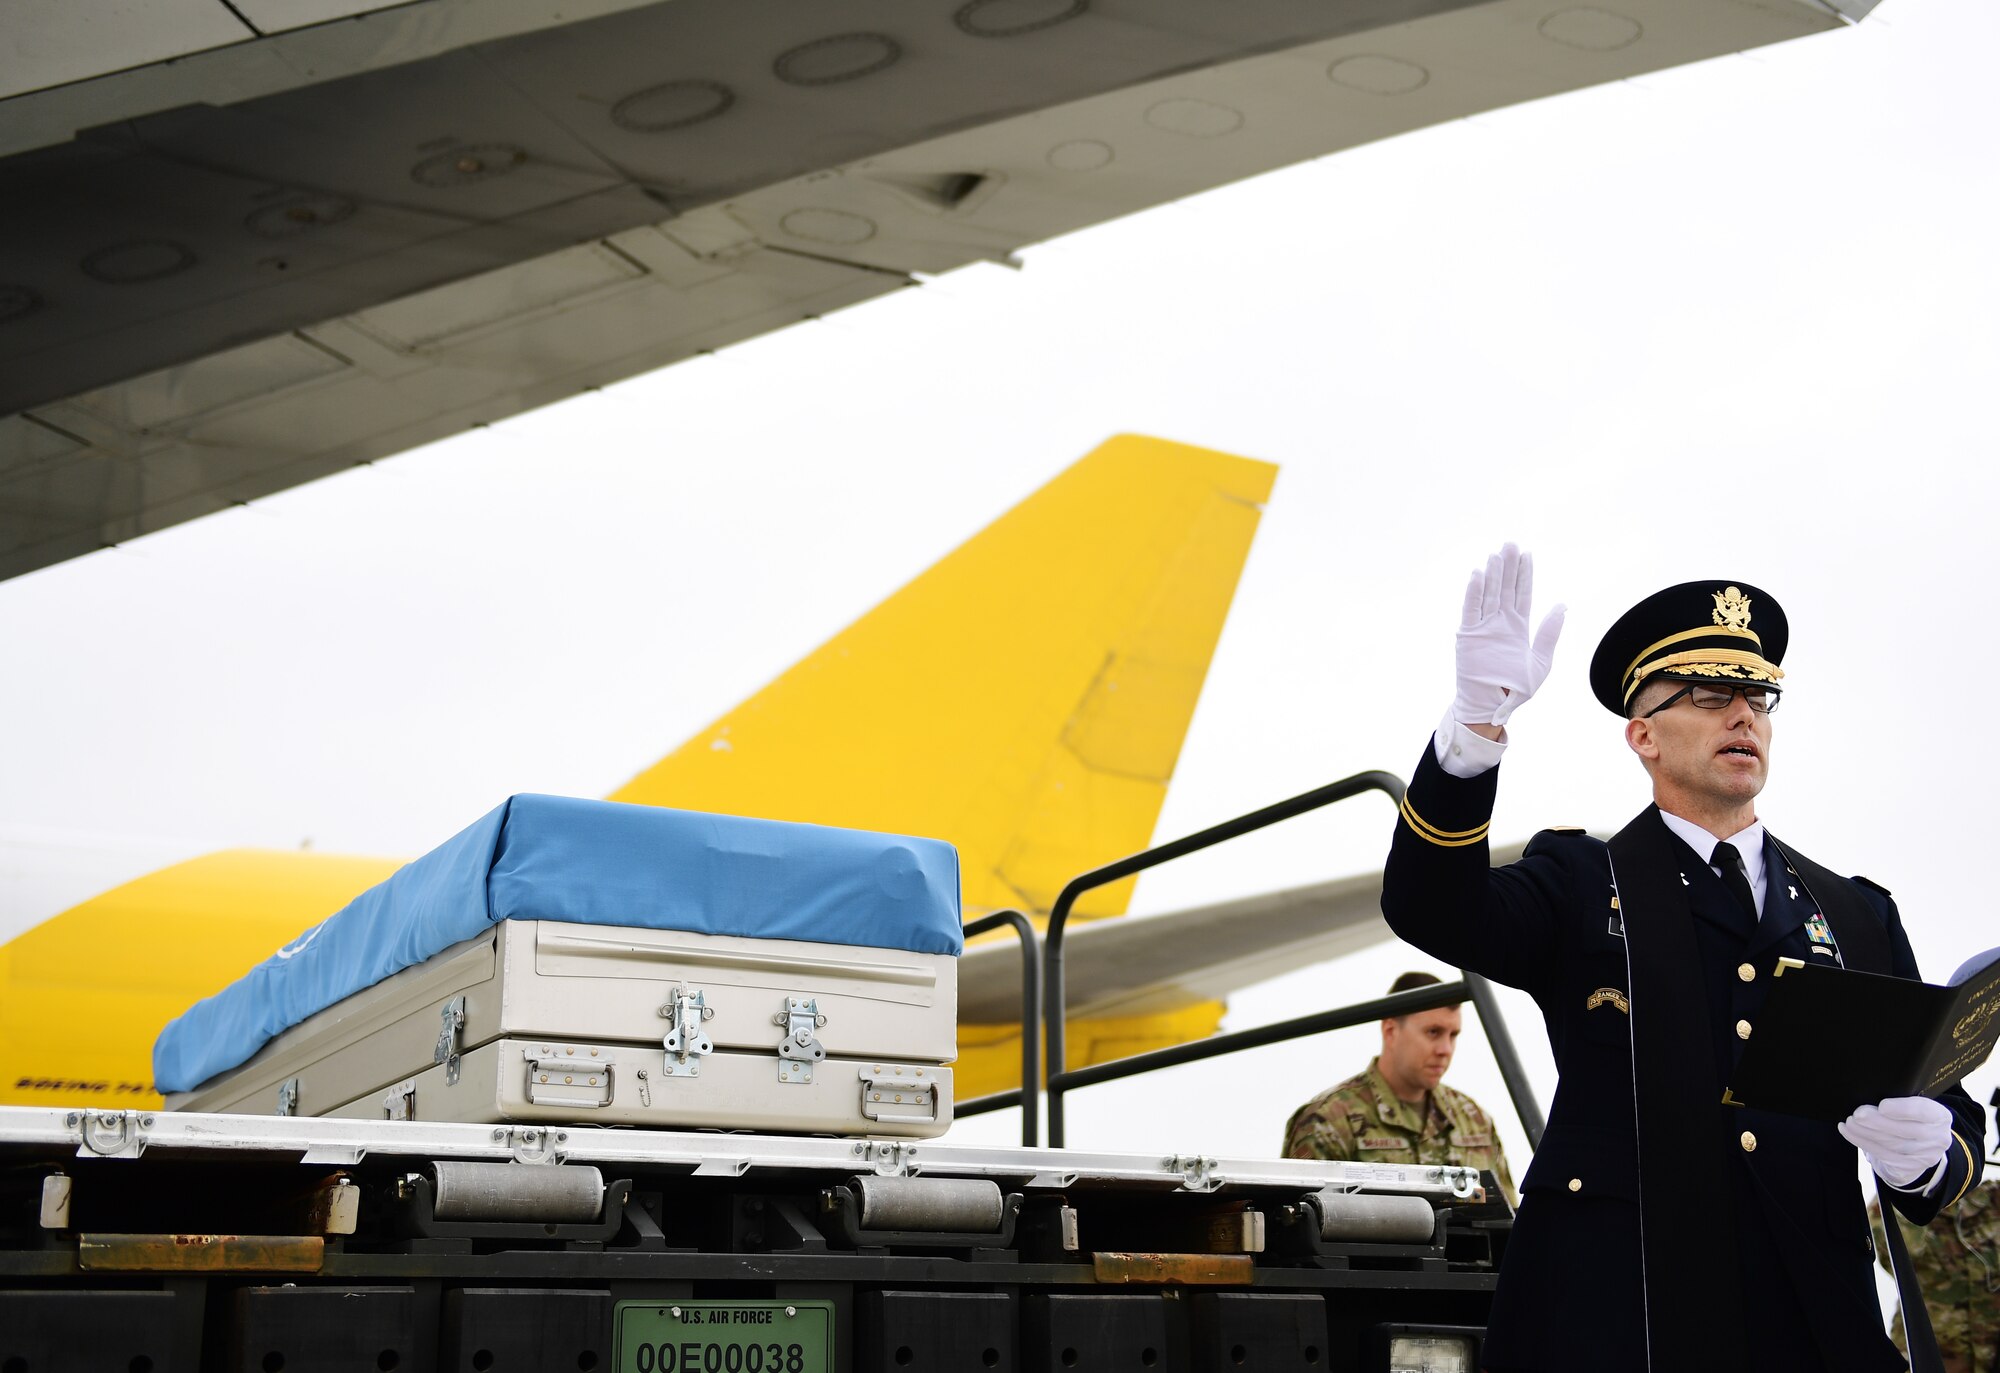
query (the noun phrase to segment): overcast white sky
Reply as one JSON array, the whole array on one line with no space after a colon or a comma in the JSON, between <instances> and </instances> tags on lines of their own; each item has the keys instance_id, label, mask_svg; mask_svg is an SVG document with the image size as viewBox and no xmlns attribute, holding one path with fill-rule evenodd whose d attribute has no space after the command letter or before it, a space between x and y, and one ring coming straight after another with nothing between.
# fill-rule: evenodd
<instances>
[{"instance_id":1,"label":"overcast white sky","mask_svg":"<svg viewBox=\"0 0 2000 1373\"><path fill-rule=\"evenodd\" d=\"M1923 967L1936 979L2000 937L1994 916L1982 698L2000 672L1993 628L1999 193L1995 178L2000 8L1980 0L1892 0L1860 28L1472 119L1322 160L1028 251L1022 273L987 267L113 550L2 583L1 938L48 913L72 837L108 836L153 860L235 843L414 856L517 790L601 795L687 737L1112 432L1138 430L1276 461L1283 466L1157 833L1164 839L1364 767L1407 772L1451 693L1451 638L1465 572L1506 537L1535 551L1542 601L1567 600L1571 625L1545 693L1518 715L1494 832L1519 837L1552 822L1612 830L1646 801L1642 775L1582 680L1596 636L1638 595L1695 576L1746 579L1781 598L1794 628L1765 820L1811 855L1895 888ZM1073 1145L1266 1154L1293 1104L1361 1065L1375 1037L1366 1029L1081 1095L1072 1105ZM1142 883L1138 910L1158 910L1378 867L1392 813L1367 799ZM1371 995L1419 957L1388 949L1239 997L1228 1023L1249 1025ZM1492 1069L1472 1044L1454 1079L1507 1115ZM1513 1021L1549 1092L1552 1076L1530 1004ZM953 1138L997 1138L1008 1127L993 1117Z\"/></svg>"}]
</instances>

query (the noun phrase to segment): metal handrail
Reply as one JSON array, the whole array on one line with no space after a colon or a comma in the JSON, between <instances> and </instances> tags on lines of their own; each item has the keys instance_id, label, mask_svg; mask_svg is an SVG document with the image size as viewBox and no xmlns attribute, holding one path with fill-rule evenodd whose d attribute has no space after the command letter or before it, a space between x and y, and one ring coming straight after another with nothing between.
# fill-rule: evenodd
<instances>
[{"instance_id":1,"label":"metal handrail","mask_svg":"<svg viewBox=\"0 0 2000 1373\"><path fill-rule=\"evenodd\" d=\"M1079 1088L1332 1031L1473 1001L1532 1149L1539 1149L1544 1128L1544 1119L1516 1055L1490 982L1476 974L1461 972L1462 981L1435 984L1349 1006L1322 1011L1237 1032L1217 1035L1070 1071L1064 1075L1064 1088Z\"/></svg>"},{"instance_id":2,"label":"metal handrail","mask_svg":"<svg viewBox=\"0 0 2000 1373\"><path fill-rule=\"evenodd\" d=\"M959 1103L954 1108L954 1117L964 1117L1020 1105L1022 1112L1022 1146L1034 1148L1040 1135L1038 1114L1040 1063L1039 1028L1042 1010L1041 964L1034 927L1025 914L1011 909L994 912L965 925L962 934L967 938L1006 926L1013 928L1020 941L1022 956L1021 1087L1011 1092L996 1093Z\"/></svg>"},{"instance_id":3,"label":"metal handrail","mask_svg":"<svg viewBox=\"0 0 2000 1373\"><path fill-rule=\"evenodd\" d=\"M1064 1071L1066 1001L1062 947L1067 920L1076 900L1089 891L1159 865L1321 807L1371 791L1381 791L1400 804L1405 788L1400 778L1383 771L1367 771L1340 780L1182 838L1115 861L1074 878L1063 888L1050 914L1043 949L1043 1010L1048 1067L1044 1077L1050 1147L1064 1147L1063 1093L1073 1082L1073 1074Z\"/></svg>"},{"instance_id":4,"label":"metal handrail","mask_svg":"<svg viewBox=\"0 0 2000 1373\"><path fill-rule=\"evenodd\" d=\"M1482 1028L1532 1149L1539 1150L1545 1128L1545 1120L1509 1033L1492 982L1476 973L1462 971L1461 975L1471 993Z\"/></svg>"},{"instance_id":5,"label":"metal handrail","mask_svg":"<svg viewBox=\"0 0 2000 1373\"><path fill-rule=\"evenodd\" d=\"M1218 1035L1077 1069L1064 1075L1069 1087L1084 1087L1214 1057L1394 1017L1399 1017L1462 1003L1470 996L1470 987L1463 981L1434 984L1342 1008L1319 1012L1242 1031Z\"/></svg>"}]
</instances>

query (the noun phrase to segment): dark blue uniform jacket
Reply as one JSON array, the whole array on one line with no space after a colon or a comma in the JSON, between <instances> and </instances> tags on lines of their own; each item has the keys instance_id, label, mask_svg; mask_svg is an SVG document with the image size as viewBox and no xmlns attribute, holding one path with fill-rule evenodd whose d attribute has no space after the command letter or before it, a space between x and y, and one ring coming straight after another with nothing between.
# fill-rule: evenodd
<instances>
[{"instance_id":1,"label":"dark blue uniform jacket","mask_svg":"<svg viewBox=\"0 0 2000 1373\"><path fill-rule=\"evenodd\" d=\"M1642 1159L1651 1239L1640 1245L1642 1168L1637 1143L1627 950L1606 843L1576 830L1540 832L1517 863L1492 869L1485 837L1499 769L1465 780L1446 774L1427 745L1412 779L1384 874L1383 911L1395 933L1436 958L1531 993L1542 1010L1560 1078L1544 1138L1521 1185L1522 1206L1504 1261L1484 1358L1488 1369L1645 1369L1649 1340L1655 1373L1681 1368L1896 1370L1904 1363L1882 1331L1855 1152L1829 1124L1722 1104L1690 1104L1678 1157ZM1754 926L1707 864L1648 810L1634 827L1656 826L1672 845L1654 843L1684 887L1693 927L1691 966L1676 970L1680 1014L1706 1003L1680 1053L1712 1056L1713 1082L1726 1083L1760 1012L1778 958L1815 959L1806 924L1820 909L1776 842L1767 840L1765 911ZM1921 1224L1978 1182L1984 1142L1984 1115L1959 1088L1939 1098L1957 1117L1946 1177L1927 1197L1882 1189L1904 1215ZM1863 931L1890 966L1866 969L1914 979L1919 973L1894 902L1880 887L1855 883L1880 930Z\"/></svg>"}]
</instances>

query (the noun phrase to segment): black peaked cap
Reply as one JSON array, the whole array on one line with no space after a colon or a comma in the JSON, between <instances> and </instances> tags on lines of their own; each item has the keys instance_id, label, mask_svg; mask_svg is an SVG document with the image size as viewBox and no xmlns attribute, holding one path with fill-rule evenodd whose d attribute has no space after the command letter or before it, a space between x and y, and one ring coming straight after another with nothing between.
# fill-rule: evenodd
<instances>
[{"instance_id":1,"label":"black peaked cap","mask_svg":"<svg viewBox=\"0 0 2000 1373\"><path fill-rule=\"evenodd\" d=\"M1590 664L1589 682L1597 701L1622 718L1631 697L1646 680L1657 675L1692 681L1777 684L1783 675L1780 665L1787 646L1789 626L1783 609L1773 597L1744 581L1718 579L1686 582L1652 594L1627 611L1603 636Z\"/></svg>"}]
</instances>

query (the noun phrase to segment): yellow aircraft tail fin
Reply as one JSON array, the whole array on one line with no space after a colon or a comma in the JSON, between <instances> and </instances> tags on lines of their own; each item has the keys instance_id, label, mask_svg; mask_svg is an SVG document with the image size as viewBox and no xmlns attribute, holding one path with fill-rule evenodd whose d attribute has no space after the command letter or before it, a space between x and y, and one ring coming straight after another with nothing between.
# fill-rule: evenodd
<instances>
[{"instance_id":1,"label":"yellow aircraft tail fin","mask_svg":"<svg viewBox=\"0 0 2000 1373\"><path fill-rule=\"evenodd\" d=\"M1070 876L1147 845L1276 469L1269 464L1153 438L1126 435L1107 441L697 736L613 793L610 799L934 836L959 846L968 912L1010 907L1045 912ZM1120 914L1130 899L1130 882L1102 889L1080 905L1078 914Z\"/></svg>"},{"instance_id":2,"label":"yellow aircraft tail fin","mask_svg":"<svg viewBox=\"0 0 2000 1373\"><path fill-rule=\"evenodd\" d=\"M611 799L939 836L960 846L967 906L1045 911L1069 876L1146 845L1276 468L1167 441L1127 436L1108 441L714 725L615 792ZM89 899L0 945L0 1040L17 1058L0 1085L0 1104L91 1103L151 1108L150 1045L164 1021L224 985L397 868L397 861L234 849L164 868ZM1155 1026L1119 1020L1106 1031L1119 1047L1204 1031L1220 1008L1195 1007ZM1122 912L1130 885L1102 890L1079 914ZM1002 1048L984 1053L1006 1071Z\"/></svg>"}]
</instances>

